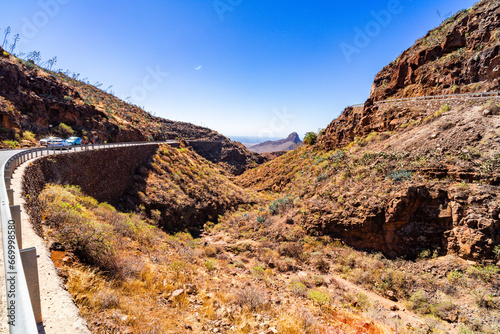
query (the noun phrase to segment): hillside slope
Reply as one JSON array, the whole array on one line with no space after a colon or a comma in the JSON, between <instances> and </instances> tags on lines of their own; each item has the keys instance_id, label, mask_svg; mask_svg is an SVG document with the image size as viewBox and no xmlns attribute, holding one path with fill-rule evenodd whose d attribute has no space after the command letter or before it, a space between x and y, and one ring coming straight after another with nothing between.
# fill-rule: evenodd
<instances>
[{"instance_id":1,"label":"hillside slope","mask_svg":"<svg viewBox=\"0 0 500 334\"><path fill-rule=\"evenodd\" d=\"M484 116L482 107L465 107L453 109L428 122L393 133L374 134L354 142L342 149L326 151L319 147L305 147L278 158L246 173L236 179L239 185L261 191L270 191L299 198L301 205L296 214L297 223L309 229L311 233L326 234L359 248L381 251L390 256L415 256L425 249L438 249L441 254L451 253L478 260L495 257L493 250L500 242L500 201L500 176L498 168L500 161L500 115ZM475 235L470 240L464 235Z\"/></svg>"},{"instance_id":2,"label":"hillside slope","mask_svg":"<svg viewBox=\"0 0 500 334\"><path fill-rule=\"evenodd\" d=\"M249 167L263 162L264 158L214 131L188 123L176 122L153 116L136 106L127 103L95 87L68 77L62 73L55 73L39 67L30 62L26 62L11 55L0 49L0 111L1 123L0 140L16 140L25 146L35 145L34 141L25 140L27 131L34 133L39 139L57 131L61 123L68 125L76 134L89 140L115 142L162 140L174 139L220 141L222 145L221 151L206 155L213 162L218 163L234 174L239 174Z\"/></svg>"},{"instance_id":3,"label":"hillside slope","mask_svg":"<svg viewBox=\"0 0 500 334\"><path fill-rule=\"evenodd\" d=\"M197 235L207 221L218 222L218 216L243 204L254 204L262 201L262 197L251 191L244 190L232 183L221 169L186 147L176 148L165 145L150 145L145 147L140 146L107 150L82 152L42 158L32 163L27 169L24 176L24 194L29 198L28 203L29 211L36 228L40 231L41 218L39 213L42 209L37 199L45 184L50 183L73 185L79 186L85 194L92 196L100 201L109 203L126 212L142 212L145 216L150 218L152 223L168 232L175 232L188 230Z\"/></svg>"},{"instance_id":4,"label":"hillside slope","mask_svg":"<svg viewBox=\"0 0 500 334\"><path fill-rule=\"evenodd\" d=\"M392 300L404 300L408 308L422 314L431 315L453 325L454 329L427 329L422 332L499 333L500 300L497 294L484 298L483 291L499 291L500 280L500 98L477 98L465 97L427 101L408 101L374 104L374 102L393 98L465 92L499 90L499 1L482 1L471 9L459 13L429 34L378 74L373 85L371 98L361 107L348 108L324 130L316 146L305 146L248 171L236 178L236 183L263 193L276 193L278 197L264 214L259 211L257 221L234 215L226 220L224 232L236 235L242 231L243 220L255 231L254 240L265 239L283 256L293 257L299 262L308 259L319 271L334 272L356 284L364 286ZM480 273L482 283L466 283L466 277ZM348 246L365 251L355 255L342 252Z\"/></svg>"}]
</instances>

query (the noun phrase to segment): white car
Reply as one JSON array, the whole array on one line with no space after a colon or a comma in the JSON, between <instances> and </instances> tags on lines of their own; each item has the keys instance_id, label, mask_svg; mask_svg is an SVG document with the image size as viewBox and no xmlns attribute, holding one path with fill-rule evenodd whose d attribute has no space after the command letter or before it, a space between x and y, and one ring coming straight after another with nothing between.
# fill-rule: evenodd
<instances>
[{"instance_id":1,"label":"white car","mask_svg":"<svg viewBox=\"0 0 500 334\"><path fill-rule=\"evenodd\" d=\"M47 146L50 148L62 148L60 149L67 148L68 148L72 145L68 142L60 138L49 140Z\"/></svg>"},{"instance_id":2,"label":"white car","mask_svg":"<svg viewBox=\"0 0 500 334\"><path fill-rule=\"evenodd\" d=\"M50 141L58 140L62 140L61 138L57 137L50 136L52 137L48 137L40 140L40 145L47 146Z\"/></svg>"}]
</instances>

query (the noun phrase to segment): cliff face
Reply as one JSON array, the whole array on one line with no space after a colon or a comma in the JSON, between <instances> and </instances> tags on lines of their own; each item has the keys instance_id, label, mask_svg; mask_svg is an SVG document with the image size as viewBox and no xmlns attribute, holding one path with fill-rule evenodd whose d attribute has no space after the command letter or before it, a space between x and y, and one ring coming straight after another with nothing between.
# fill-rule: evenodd
<instances>
[{"instance_id":1,"label":"cliff face","mask_svg":"<svg viewBox=\"0 0 500 334\"><path fill-rule=\"evenodd\" d=\"M472 8L458 13L417 41L415 45L405 51L394 61L377 74L372 87L370 98L374 101L384 100L392 98L437 95L483 91L492 91L500 89L500 2L483 0Z\"/></svg>"},{"instance_id":2,"label":"cliff face","mask_svg":"<svg viewBox=\"0 0 500 334\"><path fill-rule=\"evenodd\" d=\"M211 161L219 164L233 174L240 174L249 167L264 162L264 158L252 152L214 131L188 123L176 122L153 116L136 106L127 103L95 87L70 78L61 73L56 73L40 68L32 63L23 61L5 52L0 47L0 119L1 123L0 140L19 140L26 147L35 143L22 140L26 131L31 131L40 139L54 132L59 124L63 123L69 126L80 136L100 141L115 142L160 140L169 139L202 140L217 141L221 142L221 151L206 155Z\"/></svg>"}]
</instances>

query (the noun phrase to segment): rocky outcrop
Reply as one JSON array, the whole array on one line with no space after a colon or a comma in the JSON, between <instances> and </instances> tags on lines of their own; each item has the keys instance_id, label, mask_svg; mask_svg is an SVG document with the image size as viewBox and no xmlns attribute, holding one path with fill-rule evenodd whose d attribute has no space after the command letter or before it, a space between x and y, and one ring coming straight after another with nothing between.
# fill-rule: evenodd
<instances>
[{"instance_id":1,"label":"rocky outcrop","mask_svg":"<svg viewBox=\"0 0 500 334\"><path fill-rule=\"evenodd\" d=\"M395 132L402 132L414 127L429 124L447 114L446 110L461 111L444 124L432 130L433 139L439 136L444 145L451 147L467 146L469 141L473 141L492 131L497 125L493 122L489 122L489 118L484 116L499 114L500 97L475 98L465 97L459 97L454 99L413 101L406 101L373 105L368 103L365 107L348 108L336 119L331 122L319 139L320 144L327 150L344 147L354 141L365 142L364 138L371 133L388 136ZM429 150L432 149L433 142L422 139L414 148L425 147ZM445 131L451 128L455 129L453 136L447 136L443 139L442 133L449 134ZM469 112L475 107L476 112Z\"/></svg>"},{"instance_id":2,"label":"rocky outcrop","mask_svg":"<svg viewBox=\"0 0 500 334\"><path fill-rule=\"evenodd\" d=\"M404 52L394 61L377 74L372 87L370 99L374 101L385 100L391 98L438 95L457 93L500 90L500 4L496 1L483 0L472 8L458 13L417 41L415 45Z\"/></svg>"},{"instance_id":3,"label":"rocky outcrop","mask_svg":"<svg viewBox=\"0 0 500 334\"><path fill-rule=\"evenodd\" d=\"M403 256L414 258L426 249L435 250L440 254L456 254L464 258L478 261L494 257L493 248L500 243L500 203L497 196L497 189L477 187L470 192L457 192L455 188L430 187L422 185L418 186L410 186L390 198L387 203L366 203L360 207L347 205L344 211L325 211L325 207L313 206L310 216L302 218L302 222L307 229L320 231L359 249L378 251L392 257ZM321 215L320 221L312 217Z\"/></svg>"}]
</instances>

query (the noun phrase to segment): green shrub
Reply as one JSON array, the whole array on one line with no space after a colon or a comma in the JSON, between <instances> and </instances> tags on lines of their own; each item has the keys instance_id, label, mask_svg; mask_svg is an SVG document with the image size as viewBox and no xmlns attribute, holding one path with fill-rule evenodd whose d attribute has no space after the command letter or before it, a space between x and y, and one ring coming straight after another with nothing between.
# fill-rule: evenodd
<instances>
[{"instance_id":1,"label":"green shrub","mask_svg":"<svg viewBox=\"0 0 500 334\"><path fill-rule=\"evenodd\" d=\"M433 313L435 307L431 304L430 299L423 291L419 290L419 291L415 292L410 298L408 302L408 308L418 313L425 314L429 314Z\"/></svg>"},{"instance_id":2,"label":"green shrub","mask_svg":"<svg viewBox=\"0 0 500 334\"><path fill-rule=\"evenodd\" d=\"M469 328L461 326L459 329L459 330L458 334L474 334L477 332L473 332L475 331L469 329Z\"/></svg>"},{"instance_id":3,"label":"green shrub","mask_svg":"<svg viewBox=\"0 0 500 334\"><path fill-rule=\"evenodd\" d=\"M185 262L181 261L172 261L169 266L172 271L176 274L176 279L178 279L180 275L180 273L187 269L187 265Z\"/></svg>"},{"instance_id":4,"label":"green shrub","mask_svg":"<svg viewBox=\"0 0 500 334\"><path fill-rule=\"evenodd\" d=\"M313 132L307 132L304 137L304 143L307 145L313 145L317 143L317 134Z\"/></svg>"},{"instance_id":5,"label":"green shrub","mask_svg":"<svg viewBox=\"0 0 500 334\"><path fill-rule=\"evenodd\" d=\"M309 292L308 295L311 300L316 303L321 307L325 305L330 303L330 296L325 292L318 290L313 290Z\"/></svg>"},{"instance_id":6,"label":"green shrub","mask_svg":"<svg viewBox=\"0 0 500 334\"><path fill-rule=\"evenodd\" d=\"M25 62L24 63L25 66L32 69L35 68L35 64L33 60L29 59L31 60L29 60Z\"/></svg>"},{"instance_id":7,"label":"green shrub","mask_svg":"<svg viewBox=\"0 0 500 334\"><path fill-rule=\"evenodd\" d=\"M496 245L493 251L493 254L494 252L496 258L499 259L500 259L500 245Z\"/></svg>"},{"instance_id":8,"label":"green shrub","mask_svg":"<svg viewBox=\"0 0 500 334\"><path fill-rule=\"evenodd\" d=\"M29 131L24 131L23 134L23 139L30 141L34 141L36 140L35 135L33 132Z\"/></svg>"},{"instance_id":9,"label":"green shrub","mask_svg":"<svg viewBox=\"0 0 500 334\"><path fill-rule=\"evenodd\" d=\"M436 117L438 117L444 113L445 113L451 110L451 107L449 105L445 103L446 104L444 104L440 107L439 111L438 111L433 115Z\"/></svg>"},{"instance_id":10,"label":"green shrub","mask_svg":"<svg viewBox=\"0 0 500 334\"><path fill-rule=\"evenodd\" d=\"M206 260L205 263L205 267L208 272L211 272L215 270L216 268L212 261L210 260Z\"/></svg>"},{"instance_id":11,"label":"green shrub","mask_svg":"<svg viewBox=\"0 0 500 334\"><path fill-rule=\"evenodd\" d=\"M337 152L329 157L329 159L333 161L333 163L339 163L343 161L345 159L346 155L344 151L340 150L337 151Z\"/></svg>"},{"instance_id":12,"label":"green shrub","mask_svg":"<svg viewBox=\"0 0 500 334\"><path fill-rule=\"evenodd\" d=\"M476 305L482 308L488 309L492 309L496 308L497 304L495 300L493 295L482 288L480 288L473 291L474 298Z\"/></svg>"},{"instance_id":13,"label":"green shrub","mask_svg":"<svg viewBox=\"0 0 500 334\"><path fill-rule=\"evenodd\" d=\"M420 254L419 252L418 258L421 259L426 259L430 258L432 254L431 250L427 249L423 250Z\"/></svg>"},{"instance_id":14,"label":"green shrub","mask_svg":"<svg viewBox=\"0 0 500 334\"><path fill-rule=\"evenodd\" d=\"M329 177L325 174L323 174L317 177L317 182L321 182L327 179Z\"/></svg>"},{"instance_id":15,"label":"green shrub","mask_svg":"<svg viewBox=\"0 0 500 334\"><path fill-rule=\"evenodd\" d=\"M307 289L307 287L301 282L297 280L292 280L289 287L292 292L297 295L304 296L305 296Z\"/></svg>"},{"instance_id":16,"label":"green shrub","mask_svg":"<svg viewBox=\"0 0 500 334\"><path fill-rule=\"evenodd\" d=\"M282 213L288 209L293 207L293 197L291 196L287 196L284 198L275 200L270 204L269 209L271 215L276 215Z\"/></svg>"},{"instance_id":17,"label":"green shrub","mask_svg":"<svg viewBox=\"0 0 500 334\"><path fill-rule=\"evenodd\" d=\"M6 140L5 141L1 142L5 145L11 148L17 148L19 146L19 142L18 141L14 141Z\"/></svg>"},{"instance_id":18,"label":"green shrub","mask_svg":"<svg viewBox=\"0 0 500 334\"><path fill-rule=\"evenodd\" d=\"M488 265L484 266L480 265L476 265L468 268L467 269L467 274L471 276L472 277L483 280L485 282L489 282L492 276L492 275L496 274L500 272L500 268L494 265Z\"/></svg>"},{"instance_id":19,"label":"green shrub","mask_svg":"<svg viewBox=\"0 0 500 334\"><path fill-rule=\"evenodd\" d=\"M447 276L447 278L450 282L451 283L455 285L462 285L465 283L464 278L464 274L458 271L450 271Z\"/></svg>"},{"instance_id":20,"label":"green shrub","mask_svg":"<svg viewBox=\"0 0 500 334\"><path fill-rule=\"evenodd\" d=\"M257 222L262 224L263 223L267 220L262 216L258 216L256 219Z\"/></svg>"},{"instance_id":21,"label":"green shrub","mask_svg":"<svg viewBox=\"0 0 500 334\"><path fill-rule=\"evenodd\" d=\"M500 111L500 104L498 104L495 100L491 99L492 100L488 100L483 106L484 108L489 110L494 114L498 114Z\"/></svg>"},{"instance_id":22,"label":"green shrub","mask_svg":"<svg viewBox=\"0 0 500 334\"><path fill-rule=\"evenodd\" d=\"M394 171L387 176L387 178L392 180L395 182L399 182L405 180L410 180L413 174L413 172L407 171L403 169L401 170Z\"/></svg>"},{"instance_id":23,"label":"green shrub","mask_svg":"<svg viewBox=\"0 0 500 334\"><path fill-rule=\"evenodd\" d=\"M359 292L357 295L357 300L358 308L364 311L368 310L372 305L372 304L369 298L366 294Z\"/></svg>"},{"instance_id":24,"label":"green shrub","mask_svg":"<svg viewBox=\"0 0 500 334\"><path fill-rule=\"evenodd\" d=\"M257 278L262 278L264 275L264 269L260 266L254 266L251 271L253 276Z\"/></svg>"}]
</instances>

